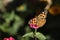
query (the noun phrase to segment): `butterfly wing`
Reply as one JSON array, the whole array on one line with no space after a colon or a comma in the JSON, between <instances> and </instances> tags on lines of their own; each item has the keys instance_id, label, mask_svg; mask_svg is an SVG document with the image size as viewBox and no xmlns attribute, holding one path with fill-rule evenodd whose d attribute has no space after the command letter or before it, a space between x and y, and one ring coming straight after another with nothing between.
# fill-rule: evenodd
<instances>
[{"instance_id":1,"label":"butterfly wing","mask_svg":"<svg viewBox=\"0 0 60 40\"><path fill-rule=\"evenodd\" d=\"M42 27L46 22L46 15L47 14L44 13L40 14L34 18L29 21L29 24L33 24L39 26L37 27Z\"/></svg>"}]
</instances>

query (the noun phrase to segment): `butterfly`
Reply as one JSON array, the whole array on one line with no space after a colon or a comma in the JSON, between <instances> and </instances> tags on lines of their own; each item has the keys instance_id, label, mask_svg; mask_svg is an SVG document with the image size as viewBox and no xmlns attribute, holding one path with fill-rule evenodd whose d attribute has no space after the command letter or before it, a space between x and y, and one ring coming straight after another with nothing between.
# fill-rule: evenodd
<instances>
[{"instance_id":1,"label":"butterfly","mask_svg":"<svg viewBox=\"0 0 60 40\"><path fill-rule=\"evenodd\" d=\"M41 13L37 16L31 19L28 23L29 24L30 24L37 25L33 27L38 27L38 28L43 26L46 22L46 18L47 16L46 12L43 12Z\"/></svg>"}]
</instances>

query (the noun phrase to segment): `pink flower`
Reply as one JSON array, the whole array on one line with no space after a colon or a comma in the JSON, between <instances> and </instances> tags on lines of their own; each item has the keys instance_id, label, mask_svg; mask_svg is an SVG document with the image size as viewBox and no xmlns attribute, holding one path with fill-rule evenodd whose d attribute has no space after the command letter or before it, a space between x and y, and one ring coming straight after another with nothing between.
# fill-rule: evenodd
<instances>
[{"instance_id":1,"label":"pink flower","mask_svg":"<svg viewBox=\"0 0 60 40\"><path fill-rule=\"evenodd\" d=\"M29 24L30 27L36 29L40 28L37 26L39 25L34 24Z\"/></svg>"},{"instance_id":2,"label":"pink flower","mask_svg":"<svg viewBox=\"0 0 60 40\"><path fill-rule=\"evenodd\" d=\"M9 38L5 38L2 40L9 40Z\"/></svg>"},{"instance_id":3,"label":"pink flower","mask_svg":"<svg viewBox=\"0 0 60 40\"><path fill-rule=\"evenodd\" d=\"M38 29L40 27L37 25L37 21L36 20L38 19L34 18L29 21L29 25L31 28Z\"/></svg>"},{"instance_id":4,"label":"pink flower","mask_svg":"<svg viewBox=\"0 0 60 40\"><path fill-rule=\"evenodd\" d=\"M10 37L9 40L16 40L12 37Z\"/></svg>"},{"instance_id":5,"label":"pink flower","mask_svg":"<svg viewBox=\"0 0 60 40\"><path fill-rule=\"evenodd\" d=\"M8 37L10 38L5 38L2 40L16 40L12 37Z\"/></svg>"}]
</instances>

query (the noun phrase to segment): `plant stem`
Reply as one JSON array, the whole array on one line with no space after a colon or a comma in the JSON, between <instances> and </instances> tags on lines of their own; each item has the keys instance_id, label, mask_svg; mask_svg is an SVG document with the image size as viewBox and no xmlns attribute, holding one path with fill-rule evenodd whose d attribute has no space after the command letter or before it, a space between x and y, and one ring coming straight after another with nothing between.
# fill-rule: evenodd
<instances>
[{"instance_id":1,"label":"plant stem","mask_svg":"<svg viewBox=\"0 0 60 40\"><path fill-rule=\"evenodd\" d=\"M36 40L36 35L37 29L35 29L35 35L34 33L35 37L35 40Z\"/></svg>"}]
</instances>

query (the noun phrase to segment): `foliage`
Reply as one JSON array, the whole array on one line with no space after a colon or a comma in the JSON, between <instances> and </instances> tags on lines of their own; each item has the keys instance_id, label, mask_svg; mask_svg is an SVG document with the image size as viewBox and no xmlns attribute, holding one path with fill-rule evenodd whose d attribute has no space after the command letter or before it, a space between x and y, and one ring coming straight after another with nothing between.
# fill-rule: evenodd
<instances>
[{"instance_id":1,"label":"foliage","mask_svg":"<svg viewBox=\"0 0 60 40\"><path fill-rule=\"evenodd\" d=\"M1 26L0 24L0 29L4 31L5 32L7 32L11 34L16 34L17 31L20 26L22 26L22 25L24 21L23 22L22 18L18 17L20 16L15 15L14 11L10 12L12 13L6 13L2 16L5 20L5 21ZM14 19L14 23L10 28L10 22L13 21Z\"/></svg>"},{"instance_id":2,"label":"foliage","mask_svg":"<svg viewBox=\"0 0 60 40\"><path fill-rule=\"evenodd\" d=\"M38 38L40 40L46 40L46 38L42 33L38 32L36 34L36 38ZM24 37L27 38L25 37L30 37L34 38L34 34L35 33L32 32L28 33L22 36Z\"/></svg>"}]
</instances>

